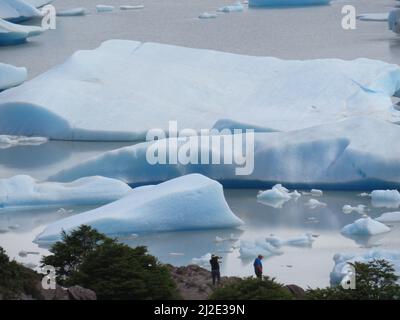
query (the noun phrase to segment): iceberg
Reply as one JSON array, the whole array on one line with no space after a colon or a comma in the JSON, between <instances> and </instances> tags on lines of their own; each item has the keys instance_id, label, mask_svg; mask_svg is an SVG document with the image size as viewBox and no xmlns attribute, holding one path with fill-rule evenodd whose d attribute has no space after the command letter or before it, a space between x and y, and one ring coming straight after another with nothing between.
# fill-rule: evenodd
<instances>
[{"instance_id":1,"label":"iceberg","mask_svg":"<svg viewBox=\"0 0 400 320\"><path fill-rule=\"evenodd\" d=\"M47 140L49 139L42 137L34 137L14 136L0 135L0 149L6 149L17 146L36 146L41 145L49 141Z\"/></svg>"},{"instance_id":2,"label":"iceberg","mask_svg":"<svg viewBox=\"0 0 400 320\"><path fill-rule=\"evenodd\" d=\"M377 202L400 202L400 195L399 191L394 189L395 190L373 190L370 195L371 196L371 200Z\"/></svg>"},{"instance_id":3,"label":"iceberg","mask_svg":"<svg viewBox=\"0 0 400 320\"><path fill-rule=\"evenodd\" d=\"M314 199L309 199L308 202L306 202L305 206L309 208L311 210L317 209L318 208L322 208L327 206L327 204L318 200Z\"/></svg>"},{"instance_id":4,"label":"iceberg","mask_svg":"<svg viewBox=\"0 0 400 320\"><path fill-rule=\"evenodd\" d=\"M21 25L9 22L0 18L0 46L2 45L19 44L24 42L30 37L39 35L45 31L41 27L33 26L29 26Z\"/></svg>"},{"instance_id":5,"label":"iceberg","mask_svg":"<svg viewBox=\"0 0 400 320\"><path fill-rule=\"evenodd\" d=\"M221 158L221 164L190 164L185 165L177 164L149 164L146 157L148 148L159 142L160 151L165 144L168 150L168 144L163 141L142 143L110 151L55 174L51 179L57 181L71 181L84 176L98 175L121 179L132 185L140 185L163 181L189 173L200 173L231 186L245 187L272 186L278 181L291 187L309 185L333 189L337 188L356 189L371 189L377 185L400 185L400 126L384 121L367 118L355 118L326 125L288 132L254 133L254 171L249 175L238 176L235 171L236 166L232 164L223 164L223 150L210 149L210 153ZM204 153L211 144L200 140L193 148L200 147ZM178 145L184 143L179 139Z\"/></svg>"},{"instance_id":6,"label":"iceberg","mask_svg":"<svg viewBox=\"0 0 400 320\"><path fill-rule=\"evenodd\" d=\"M81 7L77 7L77 8L68 9L57 11L57 16L63 17L70 16L82 16L86 15L87 11L86 8Z\"/></svg>"},{"instance_id":7,"label":"iceberg","mask_svg":"<svg viewBox=\"0 0 400 320\"><path fill-rule=\"evenodd\" d=\"M70 231L86 223L101 232L110 235L130 233L137 233L135 234L154 232L227 228L239 227L243 222L233 214L225 200L222 186L217 182L199 174L191 174L156 185L136 188L128 195L117 201L93 210L60 220L47 226L43 232L36 238L37 242L43 242L57 240L62 230Z\"/></svg>"},{"instance_id":8,"label":"iceberg","mask_svg":"<svg viewBox=\"0 0 400 320\"><path fill-rule=\"evenodd\" d=\"M286 239L284 239L277 237L269 237L265 238L265 241L269 243L278 248L285 246L306 247L311 247L315 240L315 237L310 233L303 234L305 235Z\"/></svg>"},{"instance_id":9,"label":"iceberg","mask_svg":"<svg viewBox=\"0 0 400 320\"><path fill-rule=\"evenodd\" d=\"M113 179L101 177L89 177L80 179L70 183L42 182L37 181L29 176L23 175L19 175L11 178L4 179L0 179L0 208L32 207L35 206L77 205L91 205L108 203L116 200L128 194L132 189L127 185L121 181Z\"/></svg>"},{"instance_id":10,"label":"iceberg","mask_svg":"<svg viewBox=\"0 0 400 320\"><path fill-rule=\"evenodd\" d=\"M358 19L362 21L371 21L384 22L388 21L389 17L389 13L369 13L367 14L362 14L357 16L357 20Z\"/></svg>"},{"instance_id":11,"label":"iceberg","mask_svg":"<svg viewBox=\"0 0 400 320\"><path fill-rule=\"evenodd\" d=\"M39 10L38 10L32 5L22 0L0 0L0 19L3 19L15 21L19 21L32 18L40 17L42 16Z\"/></svg>"},{"instance_id":12,"label":"iceberg","mask_svg":"<svg viewBox=\"0 0 400 320\"><path fill-rule=\"evenodd\" d=\"M110 12L114 10L114 6L110 5L96 5L96 8L97 12Z\"/></svg>"},{"instance_id":13,"label":"iceberg","mask_svg":"<svg viewBox=\"0 0 400 320\"><path fill-rule=\"evenodd\" d=\"M240 258L245 260L250 259L254 259L260 254L266 258L277 255L282 255L283 251L278 247L275 246L268 242L263 239L258 239L253 241L247 240L241 240L239 250Z\"/></svg>"},{"instance_id":14,"label":"iceberg","mask_svg":"<svg viewBox=\"0 0 400 320\"><path fill-rule=\"evenodd\" d=\"M267 190L263 191L259 191L257 198L260 202L273 207L276 208L282 208L283 204L290 200L292 198L296 200L300 197L301 197L301 194L296 191L292 192L292 193L287 189L280 184L276 184L276 185L272 187L272 189Z\"/></svg>"},{"instance_id":15,"label":"iceberg","mask_svg":"<svg viewBox=\"0 0 400 320\"><path fill-rule=\"evenodd\" d=\"M323 196L323 191L318 189L311 189L310 194L313 196L319 196L317 197Z\"/></svg>"},{"instance_id":16,"label":"iceberg","mask_svg":"<svg viewBox=\"0 0 400 320\"><path fill-rule=\"evenodd\" d=\"M280 7L301 6L308 6L323 5L327 5L332 1L330 0L249 0L249 7Z\"/></svg>"},{"instance_id":17,"label":"iceberg","mask_svg":"<svg viewBox=\"0 0 400 320\"><path fill-rule=\"evenodd\" d=\"M120 10L133 10L144 9L144 5L122 5L118 8L120 8Z\"/></svg>"},{"instance_id":18,"label":"iceberg","mask_svg":"<svg viewBox=\"0 0 400 320\"><path fill-rule=\"evenodd\" d=\"M233 5L229 5L222 7L218 9L219 12L223 12L227 13L232 12L242 12L244 10L244 6L239 2L237 2L237 3Z\"/></svg>"},{"instance_id":19,"label":"iceberg","mask_svg":"<svg viewBox=\"0 0 400 320\"><path fill-rule=\"evenodd\" d=\"M391 223L400 222L400 211L397 211L393 212L388 212L384 213L375 219L375 220L380 222L383 223Z\"/></svg>"},{"instance_id":20,"label":"iceberg","mask_svg":"<svg viewBox=\"0 0 400 320\"><path fill-rule=\"evenodd\" d=\"M17 67L10 65L2 63L0 63L0 91L14 87L19 85L26 81L27 77L27 69L23 67Z\"/></svg>"},{"instance_id":21,"label":"iceberg","mask_svg":"<svg viewBox=\"0 0 400 320\"><path fill-rule=\"evenodd\" d=\"M199 15L199 19L208 19L217 18L217 15L218 14L205 12Z\"/></svg>"},{"instance_id":22,"label":"iceberg","mask_svg":"<svg viewBox=\"0 0 400 320\"><path fill-rule=\"evenodd\" d=\"M360 204L354 207L350 205L344 205L342 208L343 213L347 214L351 214L354 211L360 214L365 214L366 210L367 209L365 205L362 205Z\"/></svg>"},{"instance_id":23,"label":"iceberg","mask_svg":"<svg viewBox=\"0 0 400 320\"><path fill-rule=\"evenodd\" d=\"M373 260L386 260L394 266L395 272L398 275L400 275L400 251L388 250L370 250L364 253L336 253L333 259L335 264L330 276L331 285L335 285L340 284L343 278L346 274L346 270L348 263L360 262L361 263L366 263Z\"/></svg>"},{"instance_id":24,"label":"iceberg","mask_svg":"<svg viewBox=\"0 0 400 320\"><path fill-rule=\"evenodd\" d=\"M394 108L391 98L400 88L400 67L371 59L360 59L349 61L330 59L298 61L282 60L270 57L257 57L153 43L143 43L125 40L109 40L96 49L76 52L64 63L27 82L21 87L10 89L0 95L0 134L44 136L53 139L99 141L123 141L144 140L148 130L156 128L167 129L170 119L176 120L182 128L198 130L211 128L220 118L279 131L291 131L363 116L395 122L400 121L400 112Z\"/></svg>"},{"instance_id":25,"label":"iceberg","mask_svg":"<svg viewBox=\"0 0 400 320\"><path fill-rule=\"evenodd\" d=\"M366 237L384 233L389 232L391 229L382 223L375 220L369 217L361 218L357 220L353 223L345 226L342 230L342 234L348 237Z\"/></svg>"}]
</instances>

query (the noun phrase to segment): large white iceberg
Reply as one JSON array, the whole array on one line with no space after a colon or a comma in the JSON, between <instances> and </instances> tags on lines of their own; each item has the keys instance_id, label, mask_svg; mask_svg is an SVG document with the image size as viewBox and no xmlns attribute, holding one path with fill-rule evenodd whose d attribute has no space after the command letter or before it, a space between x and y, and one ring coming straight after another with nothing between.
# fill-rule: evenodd
<instances>
[{"instance_id":1,"label":"large white iceberg","mask_svg":"<svg viewBox=\"0 0 400 320\"><path fill-rule=\"evenodd\" d=\"M375 235L388 232L392 230L384 224L369 217L365 218L361 218L357 220L353 223L345 226L342 230L342 234L348 237L366 237Z\"/></svg>"},{"instance_id":2,"label":"large white iceberg","mask_svg":"<svg viewBox=\"0 0 400 320\"><path fill-rule=\"evenodd\" d=\"M286 131L304 128L364 115L396 122L400 120L400 112L393 107L391 98L400 88L400 70L398 66L375 60L361 59L350 61L330 59L298 61L282 60L270 57L258 57L153 43L145 43L123 40L112 40L103 43L98 49L77 52L64 63L27 82L21 88L14 88L0 95L0 134L45 136L53 139L76 140L143 140L148 130L155 128L167 129L169 120L177 120L180 127L198 130L212 127L220 118L281 131Z\"/></svg>"},{"instance_id":3,"label":"large white iceberg","mask_svg":"<svg viewBox=\"0 0 400 320\"><path fill-rule=\"evenodd\" d=\"M17 67L10 65L2 63L0 63L0 91L11 88L12 87L17 86L24 82L27 78L27 69L23 67Z\"/></svg>"},{"instance_id":4,"label":"large white iceberg","mask_svg":"<svg viewBox=\"0 0 400 320\"><path fill-rule=\"evenodd\" d=\"M371 250L364 253L339 253L334 256L335 265L330 275L330 280L332 285L336 285L340 283L347 272L347 267L348 263L360 262L361 263L366 263L373 260L386 260L394 266L396 275L400 275L400 251L386 250Z\"/></svg>"},{"instance_id":5,"label":"large white iceberg","mask_svg":"<svg viewBox=\"0 0 400 320\"><path fill-rule=\"evenodd\" d=\"M325 5L329 4L331 0L249 0L249 7L276 7L297 6L304 6L321 5Z\"/></svg>"},{"instance_id":6,"label":"large white iceberg","mask_svg":"<svg viewBox=\"0 0 400 320\"><path fill-rule=\"evenodd\" d=\"M5 179L0 179L0 208L7 208L58 205L84 205L105 204L116 200L128 194L132 189L127 185L121 181L113 179L101 177L89 177L80 179L70 183L44 182L39 182L29 176L24 175L20 175Z\"/></svg>"},{"instance_id":7,"label":"large white iceberg","mask_svg":"<svg viewBox=\"0 0 400 320\"><path fill-rule=\"evenodd\" d=\"M168 144L163 141L143 143L110 151L60 172L51 178L52 180L71 181L83 176L100 175L120 179L134 185L147 184L167 180L184 174L196 172L201 173L219 181L234 184L234 186L269 185L278 181L286 185L309 185L325 187L370 188L378 184L400 185L400 126L383 121L366 118L354 118L344 121L291 132L263 133L255 133L254 158L254 170L250 175L237 176L235 164L206 165L157 164L152 166L147 160L146 155L147 148L157 143L161 151L164 146L168 149ZM223 150L213 149L199 141L202 151L210 149L210 153L222 158Z\"/></svg>"},{"instance_id":8,"label":"large white iceberg","mask_svg":"<svg viewBox=\"0 0 400 320\"><path fill-rule=\"evenodd\" d=\"M25 42L29 37L36 36L40 34L44 31L41 27L35 26L31 26L21 25L9 22L0 18L0 45L4 45L17 44Z\"/></svg>"},{"instance_id":9,"label":"large white iceberg","mask_svg":"<svg viewBox=\"0 0 400 320\"><path fill-rule=\"evenodd\" d=\"M41 13L31 4L23 0L0 0L0 18L3 19L12 20L16 21L31 18L40 17Z\"/></svg>"},{"instance_id":10,"label":"large white iceberg","mask_svg":"<svg viewBox=\"0 0 400 320\"><path fill-rule=\"evenodd\" d=\"M37 237L37 241L51 241L58 238L62 230L70 231L82 224L87 224L106 234L117 234L188 230L224 228L231 228L240 226L243 222L233 214L225 200L222 186L217 182L199 174L193 174L181 177L156 185L136 188L130 194L123 198L105 206L52 223Z\"/></svg>"}]
</instances>

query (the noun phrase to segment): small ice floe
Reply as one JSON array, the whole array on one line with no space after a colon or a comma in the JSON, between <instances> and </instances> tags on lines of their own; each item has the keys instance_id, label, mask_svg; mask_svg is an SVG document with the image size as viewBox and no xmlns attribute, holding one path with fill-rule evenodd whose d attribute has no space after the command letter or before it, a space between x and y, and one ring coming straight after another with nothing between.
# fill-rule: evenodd
<instances>
[{"instance_id":1,"label":"small ice floe","mask_svg":"<svg viewBox=\"0 0 400 320\"><path fill-rule=\"evenodd\" d=\"M363 21L368 21L383 22L387 22L389 18L389 13L387 12L385 13L373 13L361 14L357 16L357 19Z\"/></svg>"},{"instance_id":2,"label":"small ice floe","mask_svg":"<svg viewBox=\"0 0 400 320\"><path fill-rule=\"evenodd\" d=\"M48 139L44 137L32 137L16 136L4 135L0 135L0 149L5 149L17 146L36 146L41 145L45 143L47 143Z\"/></svg>"},{"instance_id":3,"label":"small ice floe","mask_svg":"<svg viewBox=\"0 0 400 320\"><path fill-rule=\"evenodd\" d=\"M118 8L121 10L135 10L144 9L144 5L122 5Z\"/></svg>"},{"instance_id":4,"label":"small ice floe","mask_svg":"<svg viewBox=\"0 0 400 320\"><path fill-rule=\"evenodd\" d=\"M57 212L57 213L62 214L67 214L75 212L73 211L75 210L71 209L60 208Z\"/></svg>"},{"instance_id":5,"label":"small ice floe","mask_svg":"<svg viewBox=\"0 0 400 320\"><path fill-rule=\"evenodd\" d=\"M235 238L234 234L231 234L230 237L226 238L224 238L217 236L216 237L214 241L218 243L219 242L234 241L238 241L240 239L236 237Z\"/></svg>"},{"instance_id":6,"label":"small ice floe","mask_svg":"<svg viewBox=\"0 0 400 320\"><path fill-rule=\"evenodd\" d=\"M372 195L369 193L364 192L359 194L358 195L358 196L363 197L369 197Z\"/></svg>"},{"instance_id":7,"label":"small ice floe","mask_svg":"<svg viewBox=\"0 0 400 320\"><path fill-rule=\"evenodd\" d=\"M235 3L237 4L229 5L225 6L218 9L217 11L222 12L228 13L231 12L242 12L244 10L244 6L239 2Z\"/></svg>"},{"instance_id":8,"label":"small ice floe","mask_svg":"<svg viewBox=\"0 0 400 320\"><path fill-rule=\"evenodd\" d=\"M312 196L317 196L317 197L319 196L323 196L323 191L318 189L311 189L311 192L310 192Z\"/></svg>"},{"instance_id":9,"label":"small ice floe","mask_svg":"<svg viewBox=\"0 0 400 320\"><path fill-rule=\"evenodd\" d=\"M168 254L172 256L184 256L185 254L181 252L169 252Z\"/></svg>"},{"instance_id":10,"label":"small ice floe","mask_svg":"<svg viewBox=\"0 0 400 320\"><path fill-rule=\"evenodd\" d=\"M23 67L16 67L12 65L1 63L0 64L0 91L8 89L19 85L26 81L28 75L27 73L27 69ZM1 140L1 135L0 137L0 142Z\"/></svg>"},{"instance_id":11,"label":"small ice floe","mask_svg":"<svg viewBox=\"0 0 400 320\"><path fill-rule=\"evenodd\" d=\"M97 12L112 12L114 10L114 6L108 5L96 5L96 8Z\"/></svg>"},{"instance_id":12,"label":"small ice floe","mask_svg":"<svg viewBox=\"0 0 400 320\"><path fill-rule=\"evenodd\" d=\"M395 208L399 206L400 204L400 194L397 190L393 189L395 190L375 190L371 192L371 201L373 206L376 207L384 207Z\"/></svg>"},{"instance_id":13,"label":"small ice floe","mask_svg":"<svg viewBox=\"0 0 400 320\"><path fill-rule=\"evenodd\" d=\"M57 11L57 16L61 17L74 16L83 16L87 14L87 12L86 8L82 7L76 7L78 8L74 8Z\"/></svg>"},{"instance_id":14,"label":"small ice floe","mask_svg":"<svg viewBox=\"0 0 400 320\"><path fill-rule=\"evenodd\" d=\"M192 264L198 265L202 267L209 267L209 261L211 258L211 253L206 253L206 254L198 258L193 258L191 261Z\"/></svg>"},{"instance_id":15,"label":"small ice floe","mask_svg":"<svg viewBox=\"0 0 400 320\"><path fill-rule=\"evenodd\" d=\"M342 208L343 213L348 214L352 213L353 211L358 213L362 215L366 213L367 206L363 205L360 204L354 207L350 205L344 205Z\"/></svg>"},{"instance_id":16,"label":"small ice floe","mask_svg":"<svg viewBox=\"0 0 400 320\"><path fill-rule=\"evenodd\" d=\"M391 30L394 32L399 34L400 32L400 9L394 9L389 12L388 20L388 24L389 30Z\"/></svg>"},{"instance_id":17,"label":"small ice floe","mask_svg":"<svg viewBox=\"0 0 400 320\"><path fill-rule=\"evenodd\" d=\"M264 239L256 239L258 240L251 241L245 240L241 240L239 250L240 254L240 258L245 259L251 259L256 257L261 254L263 256L267 258L276 255L282 255L284 252L277 247L268 242Z\"/></svg>"},{"instance_id":18,"label":"small ice floe","mask_svg":"<svg viewBox=\"0 0 400 320\"><path fill-rule=\"evenodd\" d=\"M371 236L388 232L391 230L388 226L369 217L364 217L366 218L361 218L357 220L353 223L348 225L342 228L341 233L346 236L350 237L355 236L355 237L359 236L360 237Z\"/></svg>"},{"instance_id":19,"label":"small ice floe","mask_svg":"<svg viewBox=\"0 0 400 320\"><path fill-rule=\"evenodd\" d=\"M315 239L314 235L310 233L303 234L305 235L286 239L284 239L277 237L269 237L265 238L265 241L272 244L274 246L278 248L285 246L307 247L311 247Z\"/></svg>"},{"instance_id":20,"label":"small ice floe","mask_svg":"<svg viewBox=\"0 0 400 320\"><path fill-rule=\"evenodd\" d=\"M210 19L217 18L217 14L213 13L205 12L201 14L200 14L198 18L201 19Z\"/></svg>"},{"instance_id":21,"label":"small ice floe","mask_svg":"<svg viewBox=\"0 0 400 320\"><path fill-rule=\"evenodd\" d=\"M377 221L384 223L391 223L400 222L400 211L395 211L397 212L388 212L384 213L380 216L375 219Z\"/></svg>"},{"instance_id":22,"label":"small ice floe","mask_svg":"<svg viewBox=\"0 0 400 320\"><path fill-rule=\"evenodd\" d=\"M263 191L259 191L257 195L257 199L261 202L266 204L275 208L281 208L285 202L289 201L289 200L293 199L297 200L301 195L297 190L291 193L288 189L279 184L274 185L271 189Z\"/></svg>"},{"instance_id":23,"label":"small ice floe","mask_svg":"<svg viewBox=\"0 0 400 320\"><path fill-rule=\"evenodd\" d=\"M305 203L305 206L312 210L319 208L322 208L327 206L327 204L323 202L321 202L315 199L309 199L308 202Z\"/></svg>"},{"instance_id":24,"label":"small ice floe","mask_svg":"<svg viewBox=\"0 0 400 320\"><path fill-rule=\"evenodd\" d=\"M39 255L39 252L30 251L26 251L22 250L23 251L19 251L18 255L21 257L27 257L29 255Z\"/></svg>"}]
</instances>

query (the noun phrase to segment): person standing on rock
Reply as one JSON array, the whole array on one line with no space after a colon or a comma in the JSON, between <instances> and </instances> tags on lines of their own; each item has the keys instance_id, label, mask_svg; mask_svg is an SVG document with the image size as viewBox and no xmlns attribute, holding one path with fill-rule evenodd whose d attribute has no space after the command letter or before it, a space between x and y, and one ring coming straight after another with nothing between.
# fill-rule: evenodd
<instances>
[{"instance_id":1,"label":"person standing on rock","mask_svg":"<svg viewBox=\"0 0 400 320\"><path fill-rule=\"evenodd\" d=\"M262 279L263 269L262 261L263 257L262 255L258 255L258 256L255 260L253 266L254 266L254 270L257 277L257 278Z\"/></svg>"},{"instance_id":2,"label":"person standing on rock","mask_svg":"<svg viewBox=\"0 0 400 320\"><path fill-rule=\"evenodd\" d=\"M220 281L220 270L219 259L221 259L221 257L214 255L212 255L210 260L212 279L213 285L215 285L216 281L219 285Z\"/></svg>"}]
</instances>

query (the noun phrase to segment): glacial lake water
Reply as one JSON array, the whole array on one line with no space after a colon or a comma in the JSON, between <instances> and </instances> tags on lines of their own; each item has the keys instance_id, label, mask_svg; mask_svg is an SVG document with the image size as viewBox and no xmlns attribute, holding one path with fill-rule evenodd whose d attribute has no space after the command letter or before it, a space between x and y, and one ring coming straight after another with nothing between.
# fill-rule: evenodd
<instances>
[{"instance_id":1,"label":"glacial lake water","mask_svg":"<svg viewBox=\"0 0 400 320\"><path fill-rule=\"evenodd\" d=\"M358 14L385 12L396 4L394 0L365 0L333 1L330 6L268 10L246 9L243 13L219 14L217 19L198 20L198 15L206 11L213 12L221 6L235 2L230 0L143 0L146 9L127 12L116 10L111 13L97 14L95 10L98 0L56 0L52 3L60 10L84 5L90 12L89 16L58 18L56 30L49 31L23 45L2 47L0 51L0 62L28 67L30 79L61 63L77 50L95 48L103 41L111 39L125 39L166 43L190 47L211 49L250 55L272 56L284 59L303 59L330 58L353 59L362 57L381 60L391 63L400 63L400 37L388 30L386 23L358 21L356 30L344 30L341 26L341 7L346 4L354 4ZM161 261L178 265L188 264L194 258L213 252L222 256L222 275L252 275L252 263L239 258L238 245L240 240L263 238L272 234L283 238L298 237L309 231L318 236L311 248L283 247L284 254L266 259L264 263L266 273L285 283L295 283L305 288L329 285L329 274L332 269L334 254L340 252L363 252L372 248L387 249L400 249L400 228L394 225L392 231L380 237L354 240L343 237L340 233L340 228L360 217L357 213L345 215L340 208L346 204L368 206L370 216L374 217L395 208L373 208L369 199L357 196L361 191L348 192L326 191L319 200L328 204L325 208L310 210L304 205L308 196L284 204L282 208L274 208L257 202L256 195L258 190L225 189L225 194L232 211L246 222L239 230L214 230L152 234L121 240L133 246L147 245L151 253L159 257ZM39 179L45 179L54 173L108 150L126 145L121 143L50 142L40 146L29 146L0 149L0 178L6 178L18 174L27 174ZM0 246L4 247L10 256L23 263L38 264L41 255L48 254L47 248L40 248L31 241L52 221L91 209L87 207L58 208L60 207L20 210L0 210ZM216 236L229 238L232 232L239 242L214 242ZM39 252L24 258L18 255L20 250ZM115 6L127 4L125 0L113 0Z\"/></svg>"},{"instance_id":2,"label":"glacial lake water","mask_svg":"<svg viewBox=\"0 0 400 320\"><path fill-rule=\"evenodd\" d=\"M314 197L328 206L311 211L305 204L312 196L304 195L297 200L291 200L283 204L281 208L275 208L257 201L257 189L225 189L226 199L233 212L246 223L238 229L174 232L140 235L136 238L123 236L119 240L132 246L143 245L148 246L150 252L156 256L163 262L179 266L189 264L193 258L198 258L207 253L215 253L223 257L221 271L223 275L249 276L253 273L251 260L240 259L239 248L240 240L254 240L272 235L283 238L299 237L309 232L318 237L311 247L294 247L286 246L282 248L283 254L266 258L264 264L266 273L285 283L294 283L304 287L328 286L329 282L329 274L333 267L333 256L339 252L363 252L372 248L387 249L398 249L400 245L400 227L394 225L391 232L380 236L367 239L349 239L340 234L341 228L360 217L359 213L344 214L341 209L346 203L355 206L359 204L367 205L367 214L374 218L384 212L392 211L396 208L379 208L373 207L369 198L358 196L363 190L351 191L325 191L322 197ZM49 142L39 146L20 146L0 150L0 177L4 178L19 174L29 174L42 181L59 170L108 150L123 146L123 143ZM42 208L16 210L0 209L0 244L12 258L32 266L39 264L41 255L49 254L47 248L41 247L32 242L48 223L94 208L93 207L46 207ZM23 258L18 255L20 250L38 252ZM232 234L236 241L228 241L216 242L216 237L229 238Z\"/></svg>"}]
</instances>

